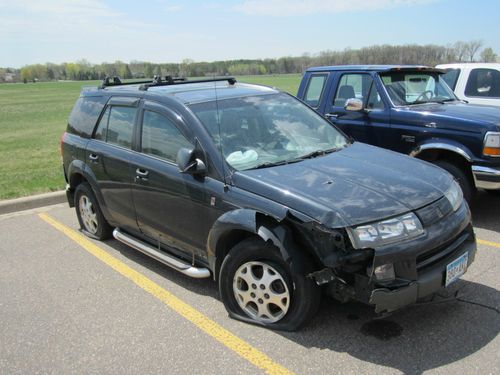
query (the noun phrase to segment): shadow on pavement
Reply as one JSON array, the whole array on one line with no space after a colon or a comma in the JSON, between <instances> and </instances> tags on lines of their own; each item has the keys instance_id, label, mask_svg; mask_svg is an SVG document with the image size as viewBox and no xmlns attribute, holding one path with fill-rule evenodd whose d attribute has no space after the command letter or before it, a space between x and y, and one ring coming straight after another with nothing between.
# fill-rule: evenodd
<instances>
[{"instance_id":1,"label":"shadow on pavement","mask_svg":"<svg viewBox=\"0 0 500 375\"><path fill-rule=\"evenodd\" d=\"M371 307L356 303L340 304L325 296L317 316L299 332L274 332L306 348L316 348L338 352L345 352L360 360L397 369L407 374L420 374L425 371L449 364L464 358L480 350L498 335L500 327L500 296L497 290L478 283L463 280L459 280L440 297L452 297L457 290L462 301L454 300L444 302L438 298L439 303L432 303L412 306L383 319L377 319ZM211 297L219 301L217 286L211 279L193 279L183 275L116 241L107 241L107 245L121 252L124 256L154 272L169 281L197 294Z\"/></svg>"},{"instance_id":2,"label":"shadow on pavement","mask_svg":"<svg viewBox=\"0 0 500 375\"><path fill-rule=\"evenodd\" d=\"M489 193L485 191L479 191L472 205L471 209L474 227L495 231L500 233L500 193L496 194Z\"/></svg>"}]
</instances>

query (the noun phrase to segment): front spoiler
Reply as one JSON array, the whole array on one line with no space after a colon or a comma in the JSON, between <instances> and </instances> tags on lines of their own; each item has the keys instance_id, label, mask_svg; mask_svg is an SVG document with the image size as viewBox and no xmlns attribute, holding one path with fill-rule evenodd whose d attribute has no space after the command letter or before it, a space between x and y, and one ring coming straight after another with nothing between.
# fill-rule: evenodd
<instances>
[{"instance_id":1,"label":"front spoiler","mask_svg":"<svg viewBox=\"0 0 500 375\"><path fill-rule=\"evenodd\" d=\"M406 286L397 289L391 290L387 288L378 288L373 290L369 300L369 304L375 305L375 313L388 313L417 302L420 299L435 293L444 288L444 282L446 267L447 264L467 252L469 253L468 264L468 268L474 260L477 247L475 242L466 241L457 250L421 275L416 281L410 283Z\"/></svg>"}]
</instances>

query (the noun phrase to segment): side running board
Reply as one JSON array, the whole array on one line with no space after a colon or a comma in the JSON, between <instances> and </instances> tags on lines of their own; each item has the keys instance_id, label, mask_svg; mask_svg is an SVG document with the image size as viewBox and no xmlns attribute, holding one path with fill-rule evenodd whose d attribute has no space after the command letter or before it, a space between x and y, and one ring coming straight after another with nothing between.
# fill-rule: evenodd
<instances>
[{"instance_id":1,"label":"side running board","mask_svg":"<svg viewBox=\"0 0 500 375\"><path fill-rule=\"evenodd\" d=\"M112 232L115 239L145 254L170 267L192 278L206 278L210 277L210 271L206 268L200 268L194 267L184 261L162 252L151 246L150 245L122 232L117 228Z\"/></svg>"}]
</instances>

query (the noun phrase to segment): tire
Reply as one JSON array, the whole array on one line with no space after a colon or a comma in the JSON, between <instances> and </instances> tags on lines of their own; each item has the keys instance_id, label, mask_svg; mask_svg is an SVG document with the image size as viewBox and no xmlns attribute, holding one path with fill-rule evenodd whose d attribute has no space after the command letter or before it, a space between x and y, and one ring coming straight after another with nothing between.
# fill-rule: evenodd
<instances>
[{"instance_id":1,"label":"tire","mask_svg":"<svg viewBox=\"0 0 500 375\"><path fill-rule=\"evenodd\" d=\"M497 190L485 189L486 192L494 196L496 196L500 197L500 190Z\"/></svg>"},{"instance_id":2,"label":"tire","mask_svg":"<svg viewBox=\"0 0 500 375\"><path fill-rule=\"evenodd\" d=\"M104 217L90 185L85 182L77 186L75 193L75 209L82 232L89 237L100 240L111 238L113 229L109 224Z\"/></svg>"},{"instance_id":3,"label":"tire","mask_svg":"<svg viewBox=\"0 0 500 375\"><path fill-rule=\"evenodd\" d=\"M462 190L464 198L470 206L475 192L475 188L471 180L463 170L455 164L452 163L445 160L435 160L434 164L449 172L458 182Z\"/></svg>"},{"instance_id":4,"label":"tire","mask_svg":"<svg viewBox=\"0 0 500 375\"><path fill-rule=\"evenodd\" d=\"M230 316L236 319L277 330L290 331L296 330L314 316L319 306L321 293L319 288L311 278L307 278L307 271L311 270L311 264L305 256L298 256L293 259L304 267L304 272L293 272L283 259L278 249L274 246L259 239L251 238L239 243L233 247L222 263L219 279L219 289L222 300Z\"/></svg>"}]
</instances>

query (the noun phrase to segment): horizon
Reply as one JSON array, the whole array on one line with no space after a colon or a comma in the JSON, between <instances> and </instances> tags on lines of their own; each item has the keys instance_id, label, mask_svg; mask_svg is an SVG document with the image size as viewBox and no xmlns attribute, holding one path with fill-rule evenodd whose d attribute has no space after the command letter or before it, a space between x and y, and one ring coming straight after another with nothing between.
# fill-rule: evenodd
<instances>
[{"instance_id":1,"label":"horizon","mask_svg":"<svg viewBox=\"0 0 500 375\"><path fill-rule=\"evenodd\" d=\"M241 0L233 2L221 1L206 3L198 0L189 2L154 0L150 9L134 2L111 0L78 0L67 3L62 0L44 0L33 3L27 0L10 1L0 0L3 12L0 16L0 47L3 52L0 58L0 67L19 69L25 65L85 61L95 65L118 61L129 62L138 61L159 64L177 64L185 60L196 62L209 62L235 60L260 60L307 55L314 56L325 51L342 51L346 49L358 49L375 45L433 45L448 46L459 40L482 40L484 48L490 47L496 52L500 52L500 41L495 37L500 31L497 19L500 9L500 4L484 0L460 3L449 0L315 0L308 1L292 0ZM485 9L481 17L469 17L478 9Z\"/></svg>"}]
</instances>

